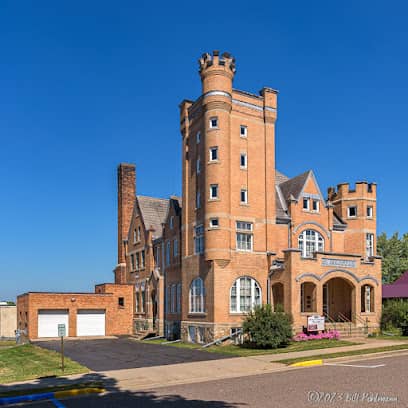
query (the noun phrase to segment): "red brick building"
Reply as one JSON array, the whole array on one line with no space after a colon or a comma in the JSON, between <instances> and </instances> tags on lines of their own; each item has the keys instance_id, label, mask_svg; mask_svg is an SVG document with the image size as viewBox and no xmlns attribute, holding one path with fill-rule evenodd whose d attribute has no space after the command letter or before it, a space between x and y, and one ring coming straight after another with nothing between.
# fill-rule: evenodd
<instances>
[{"instance_id":1,"label":"red brick building","mask_svg":"<svg viewBox=\"0 0 408 408\"><path fill-rule=\"evenodd\" d=\"M368 324L372 327L378 326L381 312L381 259L376 256L376 187L375 183L357 182L354 188L345 183L329 189L326 198L322 193L312 170L290 179L275 169L275 124L277 117L277 91L265 87L257 94L234 89L232 85L235 74L235 60L230 54L214 51L212 55L206 53L199 59L202 94L195 101L185 100L180 104L180 122L182 141L182 200L175 199L163 200L150 198L144 211L140 209L140 198L135 196L135 168L126 164L119 166L118 174L119 224L118 265L115 270L116 282L135 283L135 307L143 310L144 328L171 337L180 335L184 340L206 342L230 333L241 325L245 315L255 304L270 303L275 307L280 303L294 318L294 329L299 332L305 326L309 315L325 315L328 324L334 323L361 328ZM145 251L146 266L131 278L132 250L129 243L137 234L140 225L142 237L137 252ZM156 220L147 222L144 213L155 214ZM143 317L135 311L135 321ZM153 209L158 204L160 211Z\"/></svg>"},{"instance_id":2,"label":"red brick building","mask_svg":"<svg viewBox=\"0 0 408 408\"><path fill-rule=\"evenodd\" d=\"M58 337L58 324L64 324L66 328L66 335L70 337L83 336L103 336L132 334L133 310L133 285L126 285L108 284L95 285L95 293L68 293L28 292L17 297L17 315L18 329L26 330L29 339Z\"/></svg>"}]
</instances>

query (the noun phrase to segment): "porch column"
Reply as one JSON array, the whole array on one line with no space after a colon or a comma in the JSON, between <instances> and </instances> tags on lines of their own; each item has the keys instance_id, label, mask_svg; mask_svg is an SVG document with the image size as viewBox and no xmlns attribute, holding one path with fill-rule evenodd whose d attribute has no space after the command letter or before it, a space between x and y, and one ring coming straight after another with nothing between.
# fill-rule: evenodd
<instances>
[{"instance_id":1,"label":"porch column","mask_svg":"<svg viewBox=\"0 0 408 408\"><path fill-rule=\"evenodd\" d=\"M323 286L321 283L317 283L319 284L316 284L316 310L319 315L323 316Z\"/></svg>"}]
</instances>

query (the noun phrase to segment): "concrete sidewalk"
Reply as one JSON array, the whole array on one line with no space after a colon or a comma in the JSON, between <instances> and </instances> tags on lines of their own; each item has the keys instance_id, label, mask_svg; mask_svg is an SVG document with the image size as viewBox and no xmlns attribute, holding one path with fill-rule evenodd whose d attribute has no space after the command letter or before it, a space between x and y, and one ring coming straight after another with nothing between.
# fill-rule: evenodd
<instances>
[{"instance_id":1,"label":"concrete sidewalk","mask_svg":"<svg viewBox=\"0 0 408 408\"><path fill-rule=\"evenodd\" d=\"M40 386L72 384L88 381L103 381L107 391L136 391L144 389L152 389L165 386L200 382L269 373L294 369L277 362L284 359L304 357L311 358L320 354L331 354L341 352L357 350L365 350L369 353L370 349L403 344L407 344L407 341L364 339L349 339L360 342L364 341L364 344L313 350L275 354L269 354L247 357L240 357L217 360L211 360L150 367L116 370L64 377L37 380L16 384L10 384L0 387L0 391L3 390L36 388Z\"/></svg>"}]
</instances>

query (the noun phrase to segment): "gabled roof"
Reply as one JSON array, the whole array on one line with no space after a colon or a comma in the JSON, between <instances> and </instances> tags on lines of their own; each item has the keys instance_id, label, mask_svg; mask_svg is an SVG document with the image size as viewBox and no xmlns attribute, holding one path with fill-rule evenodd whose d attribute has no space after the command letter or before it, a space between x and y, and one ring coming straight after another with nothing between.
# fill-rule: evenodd
<instances>
[{"instance_id":1,"label":"gabled roof","mask_svg":"<svg viewBox=\"0 0 408 408\"><path fill-rule=\"evenodd\" d=\"M162 225L165 221L167 215L169 204L169 199L165 199L157 198L146 196L137 195L137 199L139 208L144 222L145 227L148 231L152 227L154 230L153 235L153 239L160 237L162 234Z\"/></svg>"},{"instance_id":2,"label":"gabled roof","mask_svg":"<svg viewBox=\"0 0 408 408\"><path fill-rule=\"evenodd\" d=\"M392 284L395 285L406 285L404 284L408 285L408 270L407 270Z\"/></svg>"},{"instance_id":3,"label":"gabled roof","mask_svg":"<svg viewBox=\"0 0 408 408\"><path fill-rule=\"evenodd\" d=\"M298 200L301 193L311 172L310 170L297 176L287 180L279 185L284 200L288 202L293 195L294 199Z\"/></svg>"}]
</instances>

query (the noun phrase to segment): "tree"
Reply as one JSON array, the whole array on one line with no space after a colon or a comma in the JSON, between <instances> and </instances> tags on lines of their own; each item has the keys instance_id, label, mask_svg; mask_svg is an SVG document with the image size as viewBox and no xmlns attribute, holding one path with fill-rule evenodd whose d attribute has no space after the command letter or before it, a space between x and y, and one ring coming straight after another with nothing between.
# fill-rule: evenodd
<instances>
[{"instance_id":1,"label":"tree","mask_svg":"<svg viewBox=\"0 0 408 408\"><path fill-rule=\"evenodd\" d=\"M286 346L290 341L292 337L292 317L280 309L275 312L272 309L270 304L255 307L254 310L249 313L243 323L243 331L248 337L248 342L252 347L259 348L276 348Z\"/></svg>"},{"instance_id":2,"label":"tree","mask_svg":"<svg viewBox=\"0 0 408 408\"><path fill-rule=\"evenodd\" d=\"M378 236L377 243L377 254L383 257L382 266L383 283L391 283L400 277L402 273L408 270L408 234L406 233L400 239L398 232L395 232L389 239L385 233Z\"/></svg>"}]
</instances>

